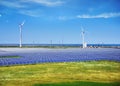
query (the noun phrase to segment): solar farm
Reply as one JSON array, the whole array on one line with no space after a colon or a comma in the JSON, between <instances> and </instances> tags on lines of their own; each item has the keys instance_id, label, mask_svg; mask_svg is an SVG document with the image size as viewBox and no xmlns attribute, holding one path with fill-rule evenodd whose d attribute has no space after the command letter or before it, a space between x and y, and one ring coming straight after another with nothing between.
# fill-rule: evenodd
<instances>
[{"instance_id":1,"label":"solar farm","mask_svg":"<svg viewBox=\"0 0 120 86\"><path fill-rule=\"evenodd\" d=\"M16 49L12 48L14 49L1 49L0 52L0 66L5 66L16 65L33 64L46 63L51 62L49 63L54 62L74 62L78 61L76 62L83 61L92 61L103 60L116 61L120 62L120 49L115 49L101 48L81 49L33 49L35 48L31 49L26 49L28 48L24 49L25 48L21 49ZM14 56L12 57L19 57L17 58L8 58L10 57Z\"/></svg>"},{"instance_id":2,"label":"solar farm","mask_svg":"<svg viewBox=\"0 0 120 86\"><path fill-rule=\"evenodd\" d=\"M120 49L114 48L71 48L61 49L43 48L0 48L0 86L49 86L120 86Z\"/></svg>"}]
</instances>

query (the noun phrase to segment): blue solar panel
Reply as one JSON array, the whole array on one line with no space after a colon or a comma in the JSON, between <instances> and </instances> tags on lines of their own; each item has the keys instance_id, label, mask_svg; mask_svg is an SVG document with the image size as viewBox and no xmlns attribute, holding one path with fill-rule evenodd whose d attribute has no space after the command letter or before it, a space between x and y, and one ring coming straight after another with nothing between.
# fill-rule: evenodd
<instances>
[{"instance_id":1,"label":"blue solar panel","mask_svg":"<svg viewBox=\"0 0 120 86\"><path fill-rule=\"evenodd\" d=\"M72 49L56 50L51 50L47 51L49 50L39 51L40 50L36 51L23 52L19 52L15 53L17 52L12 53L8 52L4 52L4 54L0 54L0 66L18 65L23 64L35 64L49 62L68 62L83 61L92 61L103 60L116 61L120 62L120 49L115 49L109 48L111 49L106 48L103 48L99 49ZM3 58L3 56L20 56L20 58Z\"/></svg>"}]
</instances>

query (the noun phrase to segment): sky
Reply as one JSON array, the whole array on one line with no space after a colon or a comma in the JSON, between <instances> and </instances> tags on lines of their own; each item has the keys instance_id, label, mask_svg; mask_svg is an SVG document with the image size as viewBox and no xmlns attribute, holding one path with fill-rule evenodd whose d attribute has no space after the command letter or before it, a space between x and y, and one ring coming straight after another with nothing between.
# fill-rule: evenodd
<instances>
[{"instance_id":1,"label":"sky","mask_svg":"<svg viewBox=\"0 0 120 86\"><path fill-rule=\"evenodd\" d=\"M120 0L0 0L0 44L10 44L14 43L18 45L20 37L20 32L19 25L23 22L25 22L22 28L22 40L23 44L29 44L33 43L40 44L48 44L52 41L53 44L62 44L60 43L67 44L80 44L82 43L81 30L83 28L85 32L85 41L89 44L98 44L102 43L107 44L120 44Z\"/></svg>"}]
</instances>

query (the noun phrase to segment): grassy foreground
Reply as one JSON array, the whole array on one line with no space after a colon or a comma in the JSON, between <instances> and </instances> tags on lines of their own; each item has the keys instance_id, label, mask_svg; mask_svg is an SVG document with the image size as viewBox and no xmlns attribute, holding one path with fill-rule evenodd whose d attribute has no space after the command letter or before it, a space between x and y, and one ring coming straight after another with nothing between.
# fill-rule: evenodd
<instances>
[{"instance_id":1,"label":"grassy foreground","mask_svg":"<svg viewBox=\"0 0 120 86\"><path fill-rule=\"evenodd\" d=\"M0 86L80 86L78 85L83 86L119 86L120 84L120 83L114 83L116 82L120 82L120 63L118 62L100 61L92 61L90 62L74 62L56 63L48 63L32 65L11 66L9 67L0 67Z\"/></svg>"},{"instance_id":2,"label":"grassy foreground","mask_svg":"<svg viewBox=\"0 0 120 86\"><path fill-rule=\"evenodd\" d=\"M68 82L58 83L44 84L34 84L34 86L120 86L120 82L111 82L107 83L103 82L95 82L81 81L77 82L79 81L75 82Z\"/></svg>"}]
</instances>

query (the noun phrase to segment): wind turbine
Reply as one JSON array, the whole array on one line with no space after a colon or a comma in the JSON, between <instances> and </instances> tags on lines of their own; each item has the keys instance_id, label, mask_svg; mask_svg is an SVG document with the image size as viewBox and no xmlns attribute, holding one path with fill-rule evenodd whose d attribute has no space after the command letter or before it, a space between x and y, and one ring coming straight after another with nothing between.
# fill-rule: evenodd
<instances>
[{"instance_id":1,"label":"wind turbine","mask_svg":"<svg viewBox=\"0 0 120 86\"><path fill-rule=\"evenodd\" d=\"M19 23L20 35L20 42L19 46L21 49L22 45L22 28L25 22L24 20L20 25Z\"/></svg>"},{"instance_id":2,"label":"wind turbine","mask_svg":"<svg viewBox=\"0 0 120 86\"><path fill-rule=\"evenodd\" d=\"M87 46L86 42L85 41L85 32L82 26L81 27L81 32L82 38L83 48L86 48Z\"/></svg>"}]
</instances>

